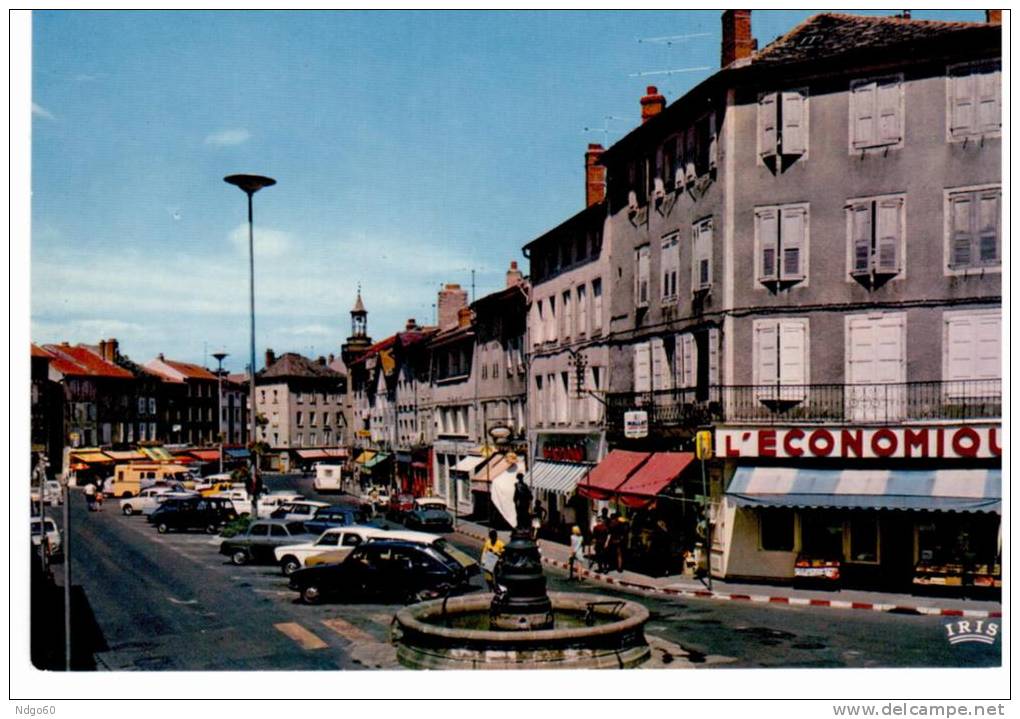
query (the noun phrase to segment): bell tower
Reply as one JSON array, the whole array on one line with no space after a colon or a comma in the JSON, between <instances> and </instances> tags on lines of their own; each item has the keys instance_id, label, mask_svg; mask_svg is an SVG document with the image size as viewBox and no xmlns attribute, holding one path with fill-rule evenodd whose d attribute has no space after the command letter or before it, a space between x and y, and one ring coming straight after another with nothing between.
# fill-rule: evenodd
<instances>
[{"instance_id":1,"label":"bell tower","mask_svg":"<svg viewBox=\"0 0 1020 719\"><path fill-rule=\"evenodd\" d=\"M345 365L350 366L350 362L371 345L373 340L367 335L367 314L361 295L361 288L359 284L355 303L350 312L351 318L351 334L341 349L341 354Z\"/></svg>"}]
</instances>

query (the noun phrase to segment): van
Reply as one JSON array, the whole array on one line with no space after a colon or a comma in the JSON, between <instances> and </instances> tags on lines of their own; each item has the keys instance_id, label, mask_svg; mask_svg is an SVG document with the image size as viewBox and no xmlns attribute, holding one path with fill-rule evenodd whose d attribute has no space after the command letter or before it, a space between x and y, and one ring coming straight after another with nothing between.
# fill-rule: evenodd
<instances>
[{"instance_id":1,"label":"van","mask_svg":"<svg viewBox=\"0 0 1020 719\"><path fill-rule=\"evenodd\" d=\"M192 477L184 465L152 463L136 463L130 464L117 465L112 483L109 483L109 489L103 488L115 497L128 498L137 495L143 487L147 487L158 482L170 482L191 483Z\"/></svg>"},{"instance_id":2,"label":"van","mask_svg":"<svg viewBox=\"0 0 1020 719\"><path fill-rule=\"evenodd\" d=\"M313 481L313 488L318 492L333 491L340 492L342 485L342 465L320 463L316 465L315 477Z\"/></svg>"}]
</instances>

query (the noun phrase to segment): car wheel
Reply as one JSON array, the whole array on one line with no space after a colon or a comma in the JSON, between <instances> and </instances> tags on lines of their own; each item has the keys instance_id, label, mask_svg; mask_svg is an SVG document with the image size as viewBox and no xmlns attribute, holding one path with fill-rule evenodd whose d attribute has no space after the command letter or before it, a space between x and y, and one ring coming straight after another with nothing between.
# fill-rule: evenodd
<instances>
[{"instance_id":1,"label":"car wheel","mask_svg":"<svg viewBox=\"0 0 1020 719\"><path fill-rule=\"evenodd\" d=\"M128 499L126 498L130 498L133 496L132 492L128 491L126 491L122 493L121 498Z\"/></svg>"},{"instance_id":2,"label":"car wheel","mask_svg":"<svg viewBox=\"0 0 1020 719\"><path fill-rule=\"evenodd\" d=\"M313 605L321 603L321 590L315 585L309 585L301 590L301 598L304 603Z\"/></svg>"},{"instance_id":3,"label":"car wheel","mask_svg":"<svg viewBox=\"0 0 1020 719\"><path fill-rule=\"evenodd\" d=\"M234 565L241 566L247 563L248 559L247 553L242 550L236 550L231 556L231 560Z\"/></svg>"},{"instance_id":4,"label":"car wheel","mask_svg":"<svg viewBox=\"0 0 1020 719\"><path fill-rule=\"evenodd\" d=\"M126 505L122 508L123 515L130 516L132 515L134 511L131 505L130 504Z\"/></svg>"},{"instance_id":5,"label":"car wheel","mask_svg":"<svg viewBox=\"0 0 1020 719\"><path fill-rule=\"evenodd\" d=\"M215 523L211 523L206 526L205 530L208 534L212 535L213 534L217 534L219 530L218 525L214 524Z\"/></svg>"},{"instance_id":6,"label":"car wheel","mask_svg":"<svg viewBox=\"0 0 1020 719\"><path fill-rule=\"evenodd\" d=\"M286 556L281 562L281 568L284 575L289 576L302 567L300 563L294 556Z\"/></svg>"},{"instance_id":7,"label":"car wheel","mask_svg":"<svg viewBox=\"0 0 1020 719\"><path fill-rule=\"evenodd\" d=\"M169 529L168 525L165 523L159 523L157 526L158 533L162 534L166 534Z\"/></svg>"}]
</instances>

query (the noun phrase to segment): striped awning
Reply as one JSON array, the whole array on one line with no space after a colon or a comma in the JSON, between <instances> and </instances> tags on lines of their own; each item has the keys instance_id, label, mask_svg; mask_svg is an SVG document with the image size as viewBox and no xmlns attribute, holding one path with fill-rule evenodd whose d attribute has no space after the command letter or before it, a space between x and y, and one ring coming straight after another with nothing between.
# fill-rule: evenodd
<instances>
[{"instance_id":1,"label":"striped awning","mask_svg":"<svg viewBox=\"0 0 1020 719\"><path fill-rule=\"evenodd\" d=\"M591 464L538 460L524 481L536 489L566 495L573 494L578 484L593 467Z\"/></svg>"},{"instance_id":2,"label":"striped awning","mask_svg":"<svg viewBox=\"0 0 1020 719\"><path fill-rule=\"evenodd\" d=\"M139 449L150 459L158 461L171 461L175 459L173 455L163 447L143 447Z\"/></svg>"},{"instance_id":3,"label":"striped awning","mask_svg":"<svg viewBox=\"0 0 1020 719\"><path fill-rule=\"evenodd\" d=\"M1001 469L877 470L831 470L776 467L739 467L727 491L727 496L739 506L761 507L852 508L1001 513Z\"/></svg>"},{"instance_id":4,"label":"striped awning","mask_svg":"<svg viewBox=\"0 0 1020 719\"><path fill-rule=\"evenodd\" d=\"M689 467L696 457L692 452L657 452L619 487L616 491L622 502L628 506L637 508L646 506Z\"/></svg>"},{"instance_id":5,"label":"striped awning","mask_svg":"<svg viewBox=\"0 0 1020 719\"><path fill-rule=\"evenodd\" d=\"M144 460L147 458L145 454L139 451L133 450L122 451L108 450L104 452L104 454L116 461L129 461Z\"/></svg>"},{"instance_id":6,"label":"striped awning","mask_svg":"<svg viewBox=\"0 0 1020 719\"><path fill-rule=\"evenodd\" d=\"M89 451L85 452L72 452L71 455L72 460L76 460L81 463L90 464L108 464L113 462L114 460L103 452L97 451Z\"/></svg>"},{"instance_id":7,"label":"striped awning","mask_svg":"<svg viewBox=\"0 0 1020 719\"><path fill-rule=\"evenodd\" d=\"M365 469L371 469L379 465L389 459L391 455L387 453L380 452L362 464Z\"/></svg>"},{"instance_id":8,"label":"striped awning","mask_svg":"<svg viewBox=\"0 0 1020 719\"><path fill-rule=\"evenodd\" d=\"M577 489L580 494L591 499L602 500L610 499L615 493L618 487L624 483L640 466L650 458L650 453L619 450L611 450L590 472Z\"/></svg>"},{"instance_id":9,"label":"striped awning","mask_svg":"<svg viewBox=\"0 0 1020 719\"><path fill-rule=\"evenodd\" d=\"M375 457L376 453L370 450L363 450L357 457L354 461L358 464L362 464L363 465Z\"/></svg>"}]
</instances>

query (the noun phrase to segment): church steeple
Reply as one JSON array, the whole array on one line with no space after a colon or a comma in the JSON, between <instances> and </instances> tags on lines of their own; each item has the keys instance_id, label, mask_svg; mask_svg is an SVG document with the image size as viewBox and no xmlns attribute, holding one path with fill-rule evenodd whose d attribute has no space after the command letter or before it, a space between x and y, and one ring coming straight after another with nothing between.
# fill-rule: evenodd
<instances>
[{"instance_id":1,"label":"church steeple","mask_svg":"<svg viewBox=\"0 0 1020 719\"><path fill-rule=\"evenodd\" d=\"M361 287L359 282L355 303L350 312L351 318L351 335L341 349L341 354L344 364L349 367L352 360L371 346L372 340L367 334L367 312L361 294Z\"/></svg>"}]
</instances>

